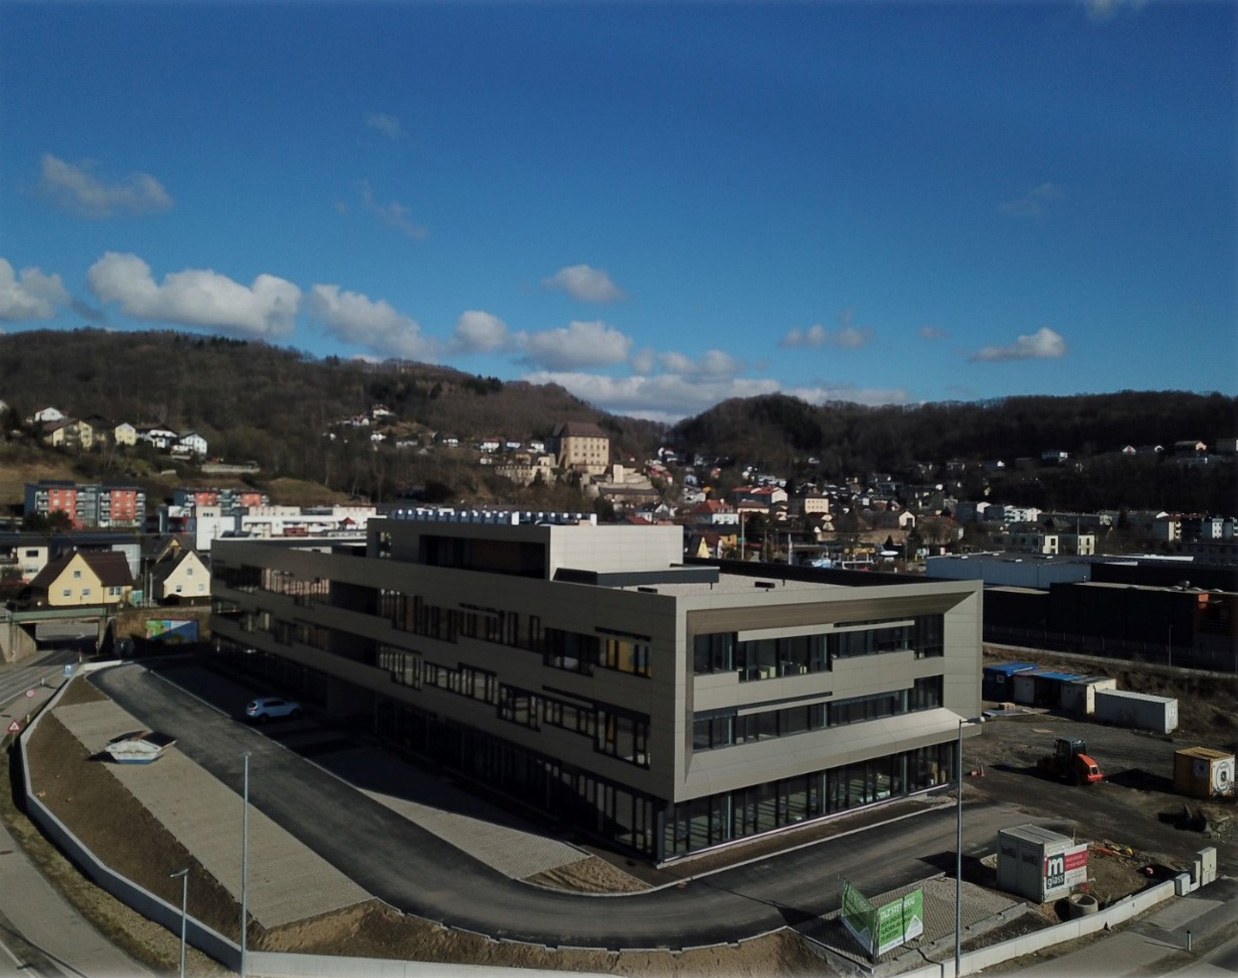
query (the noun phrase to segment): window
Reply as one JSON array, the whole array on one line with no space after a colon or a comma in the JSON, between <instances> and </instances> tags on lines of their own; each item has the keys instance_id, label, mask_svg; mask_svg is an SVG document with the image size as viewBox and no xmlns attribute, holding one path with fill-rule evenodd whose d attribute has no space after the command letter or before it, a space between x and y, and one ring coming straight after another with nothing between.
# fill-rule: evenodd
<instances>
[{"instance_id":1,"label":"window","mask_svg":"<svg viewBox=\"0 0 1238 978\"><path fill-rule=\"evenodd\" d=\"M642 767L649 767L648 743L649 729L649 718L645 715L623 712L613 708L600 706L597 711L597 730L595 740L595 750Z\"/></svg>"},{"instance_id":2,"label":"window","mask_svg":"<svg viewBox=\"0 0 1238 978\"><path fill-rule=\"evenodd\" d=\"M71 589L65 588L62 592L62 597L67 598L71 597Z\"/></svg>"},{"instance_id":3,"label":"window","mask_svg":"<svg viewBox=\"0 0 1238 978\"><path fill-rule=\"evenodd\" d=\"M607 636L602 639L601 655L598 664L605 668L648 677L651 673L650 666L650 649L651 639L647 636L640 636L600 629Z\"/></svg>"},{"instance_id":4,"label":"window","mask_svg":"<svg viewBox=\"0 0 1238 978\"><path fill-rule=\"evenodd\" d=\"M80 580L82 576L82 573L80 569L75 569L72 574L74 580Z\"/></svg>"},{"instance_id":5,"label":"window","mask_svg":"<svg viewBox=\"0 0 1238 978\"><path fill-rule=\"evenodd\" d=\"M500 684L499 691L499 715L503 719L534 730L539 729L538 710L538 696L528 691Z\"/></svg>"}]
</instances>

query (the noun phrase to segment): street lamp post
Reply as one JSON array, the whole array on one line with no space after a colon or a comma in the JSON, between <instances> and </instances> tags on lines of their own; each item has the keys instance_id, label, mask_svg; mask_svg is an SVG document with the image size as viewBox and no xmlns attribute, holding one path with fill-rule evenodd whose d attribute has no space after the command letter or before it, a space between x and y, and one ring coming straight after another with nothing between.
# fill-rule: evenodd
<instances>
[{"instance_id":1,"label":"street lamp post","mask_svg":"<svg viewBox=\"0 0 1238 978\"><path fill-rule=\"evenodd\" d=\"M965 726L984 723L983 716L968 718L959 718L958 723L957 755L956 759L957 767L956 776L957 780L956 823L956 884L955 919L954 978L960 978L961 960L961 908L962 850L963 758L962 754L963 742L963 730Z\"/></svg>"},{"instance_id":2,"label":"street lamp post","mask_svg":"<svg viewBox=\"0 0 1238 978\"><path fill-rule=\"evenodd\" d=\"M187 892L189 869L188 867L169 875L169 878L182 878L181 935L179 971L179 978L185 978L186 968L186 945L187 923Z\"/></svg>"},{"instance_id":3,"label":"street lamp post","mask_svg":"<svg viewBox=\"0 0 1238 978\"><path fill-rule=\"evenodd\" d=\"M247 872L248 850L249 764L251 752L245 751L242 755L244 763L241 862L240 909L240 978L245 978L246 973L247 935Z\"/></svg>"}]
</instances>

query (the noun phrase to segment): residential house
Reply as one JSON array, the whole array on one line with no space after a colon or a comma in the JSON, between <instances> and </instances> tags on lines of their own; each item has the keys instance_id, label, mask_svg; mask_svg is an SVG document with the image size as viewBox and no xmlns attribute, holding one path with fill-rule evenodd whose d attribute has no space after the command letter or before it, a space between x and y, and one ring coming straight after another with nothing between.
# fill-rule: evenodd
<instances>
[{"instance_id":1,"label":"residential house","mask_svg":"<svg viewBox=\"0 0 1238 978\"><path fill-rule=\"evenodd\" d=\"M179 439L178 433L168 427L157 425L145 425L137 427L137 435L138 439L153 445L158 450L165 451L171 448Z\"/></svg>"},{"instance_id":2,"label":"residential house","mask_svg":"<svg viewBox=\"0 0 1238 978\"><path fill-rule=\"evenodd\" d=\"M199 457L206 457L208 450L208 445L206 439L195 431L189 431L179 436L173 448L174 453L180 454L195 455Z\"/></svg>"},{"instance_id":3,"label":"residential house","mask_svg":"<svg viewBox=\"0 0 1238 978\"><path fill-rule=\"evenodd\" d=\"M6 579L29 582L46 566L50 558L50 541L42 534L18 532L19 533L0 533L0 579Z\"/></svg>"},{"instance_id":4,"label":"residential house","mask_svg":"<svg viewBox=\"0 0 1238 978\"><path fill-rule=\"evenodd\" d=\"M773 506L779 503L786 503L789 497L785 489L775 485L766 486L745 486L736 488L731 495L738 510L750 512L759 512L768 514Z\"/></svg>"},{"instance_id":5,"label":"residential house","mask_svg":"<svg viewBox=\"0 0 1238 978\"><path fill-rule=\"evenodd\" d=\"M137 430L135 426L127 422L121 422L113 427L112 432L112 439L114 443L119 446L135 446L137 442Z\"/></svg>"},{"instance_id":6,"label":"residential house","mask_svg":"<svg viewBox=\"0 0 1238 978\"><path fill-rule=\"evenodd\" d=\"M32 597L36 604L51 607L73 607L107 605L120 605L126 601L133 587L133 578L125 555L117 552L97 552L77 551L49 562L31 582Z\"/></svg>"},{"instance_id":7,"label":"residential house","mask_svg":"<svg viewBox=\"0 0 1238 978\"><path fill-rule=\"evenodd\" d=\"M1199 456L1205 454L1207 447L1204 442L1196 440L1187 439L1174 442L1173 448L1175 456L1182 457L1186 457Z\"/></svg>"},{"instance_id":8,"label":"residential house","mask_svg":"<svg viewBox=\"0 0 1238 978\"><path fill-rule=\"evenodd\" d=\"M49 406L42 409L34 413L27 421L31 423L43 424L49 422L61 422L67 420L66 415L57 408Z\"/></svg>"},{"instance_id":9,"label":"residential house","mask_svg":"<svg viewBox=\"0 0 1238 978\"><path fill-rule=\"evenodd\" d=\"M161 603L187 603L196 602L205 603L210 600L210 569L195 550L180 550L178 555L164 560L154 565L150 572L151 597Z\"/></svg>"},{"instance_id":10,"label":"residential house","mask_svg":"<svg viewBox=\"0 0 1238 978\"><path fill-rule=\"evenodd\" d=\"M828 515L830 511L830 498L818 492L811 492L806 494L797 501L801 513L806 516L812 516L820 514Z\"/></svg>"},{"instance_id":11,"label":"residential house","mask_svg":"<svg viewBox=\"0 0 1238 978\"><path fill-rule=\"evenodd\" d=\"M498 451L502 444L502 440L494 436L484 436L475 443L475 449L483 453L492 453Z\"/></svg>"},{"instance_id":12,"label":"residential house","mask_svg":"<svg viewBox=\"0 0 1238 978\"><path fill-rule=\"evenodd\" d=\"M740 516L736 508L721 500L708 500L694 506L688 513L689 518L697 523L704 523L714 527L727 525L737 527L740 521Z\"/></svg>"}]
</instances>

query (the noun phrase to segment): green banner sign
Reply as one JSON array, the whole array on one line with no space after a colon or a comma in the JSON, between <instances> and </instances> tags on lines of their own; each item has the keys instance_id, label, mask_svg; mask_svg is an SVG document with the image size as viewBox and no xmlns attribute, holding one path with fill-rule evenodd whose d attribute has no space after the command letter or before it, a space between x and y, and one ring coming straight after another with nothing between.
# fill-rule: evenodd
<instances>
[{"instance_id":1,"label":"green banner sign","mask_svg":"<svg viewBox=\"0 0 1238 978\"><path fill-rule=\"evenodd\" d=\"M841 914L843 924L868 956L873 954L874 940L877 930L877 912L875 906L853 885L844 878L842 886L841 901L842 905Z\"/></svg>"},{"instance_id":2,"label":"green banner sign","mask_svg":"<svg viewBox=\"0 0 1238 978\"><path fill-rule=\"evenodd\" d=\"M844 878L841 896L841 916L843 924L867 955L874 959L888 951L922 934L924 929L923 892L921 888L880 907L875 906L853 885Z\"/></svg>"},{"instance_id":3,"label":"green banner sign","mask_svg":"<svg viewBox=\"0 0 1238 978\"><path fill-rule=\"evenodd\" d=\"M924 929L923 892L920 888L901 898L878 908L878 934L876 954L880 955L922 934Z\"/></svg>"}]
</instances>

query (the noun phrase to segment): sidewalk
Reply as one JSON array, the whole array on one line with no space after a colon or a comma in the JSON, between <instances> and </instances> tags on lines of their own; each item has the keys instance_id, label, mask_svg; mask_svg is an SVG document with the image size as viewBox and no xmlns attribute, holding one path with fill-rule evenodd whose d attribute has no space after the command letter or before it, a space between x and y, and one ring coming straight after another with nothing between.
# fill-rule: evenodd
<instances>
[{"instance_id":1,"label":"sidewalk","mask_svg":"<svg viewBox=\"0 0 1238 978\"><path fill-rule=\"evenodd\" d=\"M95 978L124 978L151 974L100 935L47 881L17 844L4 825L0 822L0 943L9 953L0 948L0 976L72 974ZM35 696L28 699L23 695L5 706L4 727L15 714L23 723L27 712L36 712L56 691L55 686L35 687Z\"/></svg>"},{"instance_id":2,"label":"sidewalk","mask_svg":"<svg viewBox=\"0 0 1238 978\"><path fill-rule=\"evenodd\" d=\"M1093 978L1133 978L1145 975L1181 973L1185 975L1200 973L1206 966L1198 966L1196 955L1221 938L1233 938L1238 924L1238 880L1223 878L1183 898L1172 900L1161 908L1117 934L1107 937L1098 937L1081 949L1020 970L1020 978L1061 978L1066 975L1087 975ZM1192 952L1187 951L1189 931L1191 936Z\"/></svg>"}]
</instances>

